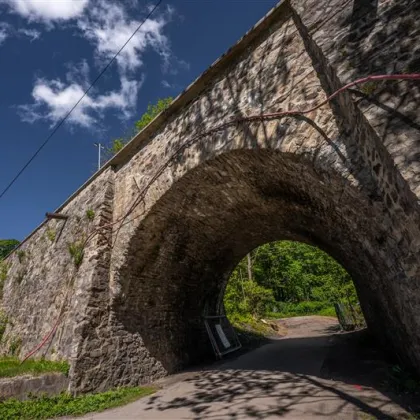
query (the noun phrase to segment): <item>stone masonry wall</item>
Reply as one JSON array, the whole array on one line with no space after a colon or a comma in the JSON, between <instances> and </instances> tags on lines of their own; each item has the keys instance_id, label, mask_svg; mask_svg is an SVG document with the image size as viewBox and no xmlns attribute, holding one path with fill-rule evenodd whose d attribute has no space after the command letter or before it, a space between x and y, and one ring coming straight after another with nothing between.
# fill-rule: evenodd
<instances>
[{"instance_id":1,"label":"stone masonry wall","mask_svg":"<svg viewBox=\"0 0 420 420\"><path fill-rule=\"evenodd\" d=\"M359 0L351 1L335 0L331 1L299 0L291 0L305 27L308 35L321 50L324 57L334 69L334 73L342 85L357 79L376 74L407 73L420 73L420 49L419 45L420 31L417 23L420 16L420 3L415 0ZM420 135L420 116L418 112L420 105L420 87L418 82L402 81L369 82L368 84L352 89L352 100L361 110L377 133L378 137L393 158L396 165L414 193L420 198L420 161L419 157Z\"/></svg>"},{"instance_id":2,"label":"stone masonry wall","mask_svg":"<svg viewBox=\"0 0 420 420\"><path fill-rule=\"evenodd\" d=\"M44 351L49 358L68 358L71 362L70 387L74 392L106 389L113 386L144 383L203 359L211 349L203 331L201 315L223 311L220 301L230 272L246 253L265 242L283 239L301 240L321 247L338 260L352 274L369 327L407 364L420 371L420 292L420 241L418 149L419 133L417 125L418 86L411 83L384 83L357 88L303 117L285 117L268 121L243 121L247 116L278 111L311 108L348 81L374 73L416 69L418 50L407 46L419 41L420 33L410 22L418 20L419 8L406 0L406 9L397 15L398 25L389 20L399 5L393 1L364 2L344 0L326 1L294 0L282 2L130 143L106 167L59 210L71 217L66 221L50 221L35 232L8 260L11 265L5 287L3 306L10 318L3 350L7 351L14 340L22 340L21 356L34 347L53 326L63 308L63 317L52 342ZM101 226L100 233L89 240L81 266L77 270L69 256L68 246ZM386 56L401 57L394 70ZM96 212L91 222L85 212L90 208ZM53 243L48 237L50 229L58 233ZM235 118L242 121L220 127Z\"/></svg>"},{"instance_id":3,"label":"stone masonry wall","mask_svg":"<svg viewBox=\"0 0 420 420\"><path fill-rule=\"evenodd\" d=\"M3 353L9 353L14 349L14 353L21 357L33 350L52 329L60 317L58 327L48 344L37 353L35 357L44 356L53 360L60 359L71 360L79 346L78 333L88 315L86 311L92 292L91 283L99 268L101 236L97 236L85 247L83 261L77 268L68 246L80 243L95 229L103 223L106 212L107 201L113 201L107 194L113 180L113 170L108 168L97 180L82 191L61 209L61 213L68 216L67 220L53 219L44 224L7 259L10 268L4 285L2 307L8 317L8 324L2 340L1 348ZM93 212L93 219L88 219L87 210Z\"/></svg>"}]
</instances>

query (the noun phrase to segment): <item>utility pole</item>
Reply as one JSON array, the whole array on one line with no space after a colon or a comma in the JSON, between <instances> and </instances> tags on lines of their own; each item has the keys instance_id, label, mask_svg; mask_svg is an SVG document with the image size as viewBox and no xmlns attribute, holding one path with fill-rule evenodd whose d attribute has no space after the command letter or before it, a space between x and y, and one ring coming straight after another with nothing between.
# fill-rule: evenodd
<instances>
[{"instance_id":1,"label":"utility pole","mask_svg":"<svg viewBox=\"0 0 420 420\"><path fill-rule=\"evenodd\" d=\"M103 147L102 144L98 142L99 143L94 143L95 146L98 147L98 171L101 167L101 149L104 149L104 145Z\"/></svg>"}]
</instances>

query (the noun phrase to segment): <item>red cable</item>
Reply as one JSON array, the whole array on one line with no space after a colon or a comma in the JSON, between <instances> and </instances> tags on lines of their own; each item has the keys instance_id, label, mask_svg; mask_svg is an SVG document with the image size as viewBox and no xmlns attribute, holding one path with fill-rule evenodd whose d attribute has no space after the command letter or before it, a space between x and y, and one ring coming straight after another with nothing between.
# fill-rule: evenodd
<instances>
[{"instance_id":1,"label":"red cable","mask_svg":"<svg viewBox=\"0 0 420 420\"><path fill-rule=\"evenodd\" d=\"M37 347L27 354L21 362L22 365L29 357L30 357L43 347L56 330L61 320L61 316L59 316L51 331L45 336L43 340Z\"/></svg>"},{"instance_id":2,"label":"red cable","mask_svg":"<svg viewBox=\"0 0 420 420\"><path fill-rule=\"evenodd\" d=\"M112 223L102 226L90 234L85 243L86 243L101 229L105 229L113 226L121 221L123 222L139 203L147 190L150 186L168 165L169 162L181 151L192 144L198 139L233 124L246 121L272 119L290 115L303 115L314 111L332 100L334 97L353 86L371 81L388 80L420 80L420 74L392 74L390 75L374 75L359 79L349 83L336 91L321 103L307 110L301 111L282 111L273 113L253 115L246 117L237 118L219 125L214 128L203 133L190 140L175 151L168 160L151 179L133 203L125 215ZM122 225L118 228L120 229Z\"/></svg>"},{"instance_id":3,"label":"red cable","mask_svg":"<svg viewBox=\"0 0 420 420\"><path fill-rule=\"evenodd\" d=\"M331 95L324 101L312 108L307 110L301 111L288 111L280 112L269 114L263 114L264 118L269 118L286 115L306 114L311 112L315 110L324 105L330 101L336 96L342 92L358 84L365 83L370 81L391 80L420 80L420 74L393 74L389 75L373 75L365 77L349 83L336 91ZM258 116L254 116L251 118L258 118Z\"/></svg>"},{"instance_id":4,"label":"red cable","mask_svg":"<svg viewBox=\"0 0 420 420\"><path fill-rule=\"evenodd\" d=\"M336 91L319 104L309 109L302 111L281 111L273 113L253 115L246 117L237 118L227 122L220 124L214 128L198 135L194 137L178 148L170 157L159 169L155 175L151 178L137 198L133 203L126 214L116 221L102 227L100 228L108 228L121 221L121 224L118 229L117 233L124 224L125 220L128 216L141 201L150 186L161 174L175 156L184 149L195 143L199 139L234 124L248 121L272 119L292 115L302 115L310 113L331 101L334 97L353 86L370 81L389 80L420 80L420 74L414 73L416 74L402 74L380 75L373 75L365 77L349 83ZM129 223L136 218L133 218L126 222Z\"/></svg>"},{"instance_id":5,"label":"red cable","mask_svg":"<svg viewBox=\"0 0 420 420\"><path fill-rule=\"evenodd\" d=\"M87 243L99 230L110 228L121 221L118 232L124 224L125 220L132 212L141 201L151 184L156 180L171 161L179 152L193 144L197 140L207 135L220 130L226 127L237 123L256 120L263 120L277 118L290 115L303 115L314 111L329 102L339 94L347 90L353 86L371 81L392 80L420 80L420 74L413 74L371 75L349 83L337 90L323 101L319 104L309 109L302 111L283 111L265 114L252 115L247 117L242 117L220 124L214 128L198 135L187 142L176 150L166 162L162 165L154 176L150 180L130 207L126 214L114 222L100 227L92 232L84 242L85 247ZM60 314L51 331L47 334L39 345L33 350L25 356L21 363L25 361L43 347L48 340L53 334L57 328L61 319L62 314ZM127 222L128 223L135 219L135 217Z\"/></svg>"}]
</instances>

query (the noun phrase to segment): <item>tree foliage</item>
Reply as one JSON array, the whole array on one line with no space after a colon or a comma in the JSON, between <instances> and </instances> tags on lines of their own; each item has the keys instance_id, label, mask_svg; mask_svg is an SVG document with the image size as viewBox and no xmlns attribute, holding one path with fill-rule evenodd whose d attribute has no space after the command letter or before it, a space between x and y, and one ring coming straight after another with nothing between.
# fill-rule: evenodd
<instances>
[{"instance_id":1,"label":"tree foliage","mask_svg":"<svg viewBox=\"0 0 420 420\"><path fill-rule=\"evenodd\" d=\"M148 104L147 110L135 124L137 131L140 131L146 126L160 113L167 109L174 99L171 97L162 99L158 99L157 104Z\"/></svg>"},{"instance_id":2,"label":"tree foliage","mask_svg":"<svg viewBox=\"0 0 420 420\"><path fill-rule=\"evenodd\" d=\"M5 240L0 240L0 260L5 258L20 242L18 240L12 239L7 239Z\"/></svg>"},{"instance_id":3,"label":"tree foliage","mask_svg":"<svg viewBox=\"0 0 420 420\"><path fill-rule=\"evenodd\" d=\"M114 155L118 153L124 146L128 140L127 140L123 138L118 138L113 140L111 146L109 150L112 155Z\"/></svg>"},{"instance_id":4,"label":"tree foliage","mask_svg":"<svg viewBox=\"0 0 420 420\"><path fill-rule=\"evenodd\" d=\"M231 275L225 293L225 307L228 315L237 314L258 316L277 311L281 308L296 308L305 313L314 309L331 308L335 303L343 301L353 304L357 304L357 295L351 277L334 259L324 252L317 248L303 243L287 241L281 241L266 244L251 252L252 275L249 279L247 257L241 261Z\"/></svg>"},{"instance_id":5,"label":"tree foliage","mask_svg":"<svg viewBox=\"0 0 420 420\"><path fill-rule=\"evenodd\" d=\"M131 138L145 127L160 113L167 109L174 99L171 97L166 98L160 99L154 104L149 104L146 111L134 125L134 129L130 130L129 134L127 135L113 140L107 150L108 157L111 157L118 153L131 139Z\"/></svg>"}]
</instances>

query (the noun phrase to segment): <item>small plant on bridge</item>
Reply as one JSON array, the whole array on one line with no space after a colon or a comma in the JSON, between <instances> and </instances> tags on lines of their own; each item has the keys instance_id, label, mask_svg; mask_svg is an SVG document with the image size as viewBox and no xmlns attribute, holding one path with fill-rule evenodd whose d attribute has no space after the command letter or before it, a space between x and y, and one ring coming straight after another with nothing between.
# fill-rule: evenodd
<instances>
[{"instance_id":1,"label":"small plant on bridge","mask_svg":"<svg viewBox=\"0 0 420 420\"><path fill-rule=\"evenodd\" d=\"M68 246L69 252L73 260L73 262L76 268L79 268L83 260L84 254L84 246L82 241L75 241L77 242L70 243Z\"/></svg>"},{"instance_id":2,"label":"small plant on bridge","mask_svg":"<svg viewBox=\"0 0 420 420\"><path fill-rule=\"evenodd\" d=\"M23 250L17 250L16 252L19 262L22 263L24 262L26 256L26 252Z\"/></svg>"},{"instance_id":3,"label":"small plant on bridge","mask_svg":"<svg viewBox=\"0 0 420 420\"><path fill-rule=\"evenodd\" d=\"M48 228L46 231L46 235L48 239L52 242L54 242L56 237L56 230L51 228Z\"/></svg>"},{"instance_id":4,"label":"small plant on bridge","mask_svg":"<svg viewBox=\"0 0 420 420\"><path fill-rule=\"evenodd\" d=\"M131 138L145 127L159 114L163 111L167 109L174 99L170 97L162 99L158 99L157 104L149 104L146 111L139 120L135 122L135 126L128 134L123 137L118 138L113 140L110 147L108 147L107 151L107 155L111 157L118 153L130 140Z\"/></svg>"},{"instance_id":5,"label":"small plant on bridge","mask_svg":"<svg viewBox=\"0 0 420 420\"><path fill-rule=\"evenodd\" d=\"M3 295L3 291L4 283L7 277L10 266L6 261L1 261L0 259L0 297L1 299Z\"/></svg>"},{"instance_id":6,"label":"small plant on bridge","mask_svg":"<svg viewBox=\"0 0 420 420\"><path fill-rule=\"evenodd\" d=\"M95 214L94 210L90 209L86 210L86 216L89 221L92 221L94 219L95 215Z\"/></svg>"},{"instance_id":7,"label":"small plant on bridge","mask_svg":"<svg viewBox=\"0 0 420 420\"><path fill-rule=\"evenodd\" d=\"M376 82L370 81L372 82L368 82L362 85L360 89L365 95L369 96L373 94L376 90L378 86L378 83Z\"/></svg>"},{"instance_id":8,"label":"small plant on bridge","mask_svg":"<svg viewBox=\"0 0 420 420\"><path fill-rule=\"evenodd\" d=\"M16 280L19 285L23 280L25 277L27 273L27 269L28 268L24 267L17 272L15 280Z\"/></svg>"},{"instance_id":9,"label":"small plant on bridge","mask_svg":"<svg viewBox=\"0 0 420 420\"><path fill-rule=\"evenodd\" d=\"M20 351L22 343L22 341L20 337L13 337L9 342L9 353L12 357L13 356L17 355Z\"/></svg>"},{"instance_id":10,"label":"small plant on bridge","mask_svg":"<svg viewBox=\"0 0 420 420\"><path fill-rule=\"evenodd\" d=\"M1 342L5 331L7 326L8 320L7 315L2 311L0 311L0 342Z\"/></svg>"}]
</instances>

